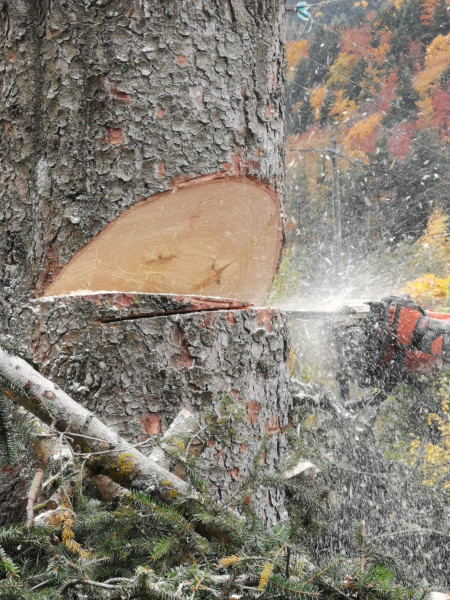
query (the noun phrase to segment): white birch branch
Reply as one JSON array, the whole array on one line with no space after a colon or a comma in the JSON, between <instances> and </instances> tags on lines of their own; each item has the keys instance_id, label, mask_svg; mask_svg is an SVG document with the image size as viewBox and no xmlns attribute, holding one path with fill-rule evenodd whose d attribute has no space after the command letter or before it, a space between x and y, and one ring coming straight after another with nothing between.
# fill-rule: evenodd
<instances>
[{"instance_id":1,"label":"white birch branch","mask_svg":"<svg viewBox=\"0 0 450 600\"><path fill-rule=\"evenodd\" d=\"M166 499L175 497L179 495L183 498L198 500L198 494L184 481L174 475L151 458L146 456L107 426L93 414L76 402L56 385L35 370L24 360L7 352L0 345L0 376L11 384L11 389L5 392L9 399L19 404L44 422L61 432L66 433L73 447L87 453L98 453L90 466L91 470L101 472L124 487L137 489L150 493L156 491Z\"/></svg>"},{"instance_id":2,"label":"white birch branch","mask_svg":"<svg viewBox=\"0 0 450 600\"><path fill-rule=\"evenodd\" d=\"M178 439L183 441L196 435L200 429L198 420L192 412L185 408L182 408L161 438L159 447L157 447L151 452L150 457L156 462L162 466L167 468L170 463L170 459L167 453L173 452L177 454L178 450L175 441Z\"/></svg>"}]
</instances>

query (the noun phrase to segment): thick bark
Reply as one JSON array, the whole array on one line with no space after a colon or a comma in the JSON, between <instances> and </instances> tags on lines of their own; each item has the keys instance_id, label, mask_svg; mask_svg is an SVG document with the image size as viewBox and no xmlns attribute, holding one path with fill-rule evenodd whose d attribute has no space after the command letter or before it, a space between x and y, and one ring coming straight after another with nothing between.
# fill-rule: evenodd
<instances>
[{"instance_id":1,"label":"thick bark","mask_svg":"<svg viewBox=\"0 0 450 600\"><path fill-rule=\"evenodd\" d=\"M283 186L282 105L282 35L284 7L283 0L216 0L206 3L201 0L114 0L110 2L67 0L51 1L7 0L2 3L0 35L1 118L3 131L0 140L0 261L3 310L7 319L11 304L24 297L42 294L62 266L127 208L145 199L202 175L250 177L262 181L279 196Z\"/></svg>"}]
</instances>

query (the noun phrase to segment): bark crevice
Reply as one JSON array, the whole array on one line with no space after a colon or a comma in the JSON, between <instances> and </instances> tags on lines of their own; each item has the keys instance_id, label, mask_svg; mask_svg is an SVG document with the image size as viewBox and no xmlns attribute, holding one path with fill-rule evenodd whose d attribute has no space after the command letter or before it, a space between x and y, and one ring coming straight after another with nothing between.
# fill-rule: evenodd
<instances>
[{"instance_id":1,"label":"bark crevice","mask_svg":"<svg viewBox=\"0 0 450 600\"><path fill-rule=\"evenodd\" d=\"M233 492L249 471L262 439L269 439L265 460L267 472L277 471L282 460L290 401L286 360L287 332L285 317L279 311L248 306L250 302L261 303L270 283L270 276L253 297L250 278L270 262L272 273L276 270L281 242L284 165L282 119L283 0L250 1L196 0L165 1L3 0L5 27L0 28L0 330L3 340L19 340L20 350L40 364L43 371L93 414L104 416L108 427L134 443L164 433L181 408L191 408L222 427L228 422L230 438L211 435L201 454L212 490L220 497ZM266 190L260 206L275 210L266 232L277 233L273 251L267 251L267 235L251 236L247 241L257 259L247 276L226 257L207 256L208 273L200 273L193 290L165 288L151 291L228 296L227 290L198 291L204 281L224 282L230 273L248 287L231 302L205 304L169 296L157 300L123 291L104 298L40 297L61 271L109 225L143 201L179 188L179 200L186 180L194 187L202 178L221 182L225 200L233 180L251 180L254 187ZM269 523L282 518L283 496L262 486L251 500ZM0 473L0 504L14 496L7 475ZM149 270L174 252L166 252L148 255ZM240 211L230 219L229 232L246 219ZM217 242L211 233L211 248Z\"/></svg>"}]
</instances>

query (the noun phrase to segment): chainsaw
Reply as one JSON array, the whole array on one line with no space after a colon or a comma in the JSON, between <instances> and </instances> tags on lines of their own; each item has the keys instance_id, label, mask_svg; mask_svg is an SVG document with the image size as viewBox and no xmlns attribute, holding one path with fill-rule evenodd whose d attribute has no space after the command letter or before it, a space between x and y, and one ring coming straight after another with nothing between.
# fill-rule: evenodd
<instances>
[{"instance_id":1,"label":"chainsaw","mask_svg":"<svg viewBox=\"0 0 450 600\"><path fill-rule=\"evenodd\" d=\"M336 377L343 400L348 404L349 396L349 384L353 381L362 387L376 387L381 391L372 398L382 400L398 384L402 382L412 383L420 374L436 372L450 363L450 314L440 313L430 310L426 310L413 302L408 295L388 297L379 302L368 302L358 306L346 306L338 311L327 313L319 311L287 311L294 317L304 319L316 319L325 320L329 323L338 361Z\"/></svg>"}]
</instances>

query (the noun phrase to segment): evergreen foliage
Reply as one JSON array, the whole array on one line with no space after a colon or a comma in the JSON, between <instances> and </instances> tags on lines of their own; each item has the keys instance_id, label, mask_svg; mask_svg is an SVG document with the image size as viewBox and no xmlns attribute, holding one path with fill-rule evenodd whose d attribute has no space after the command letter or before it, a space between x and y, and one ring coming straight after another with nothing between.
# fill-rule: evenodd
<instances>
[{"instance_id":1,"label":"evergreen foliage","mask_svg":"<svg viewBox=\"0 0 450 600\"><path fill-rule=\"evenodd\" d=\"M11 405L0 389L0 466L4 466L14 464L18 457L18 450L15 437L12 431L13 418L12 417L12 409Z\"/></svg>"},{"instance_id":2,"label":"evergreen foliage","mask_svg":"<svg viewBox=\"0 0 450 600\"><path fill-rule=\"evenodd\" d=\"M0 468L6 466L14 464L18 459L21 451L23 451L25 441L33 431L35 424L34 420L30 414L20 409L14 404L15 396L27 396L27 390L23 389L14 383L5 379L0 374ZM15 346L7 343L2 339L2 348L12 355L19 353ZM21 356L31 364L36 368L35 364L25 357Z\"/></svg>"},{"instance_id":3,"label":"evergreen foliage","mask_svg":"<svg viewBox=\"0 0 450 600\"><path fill-rule=\"evenodd\" d=\"M48 525L26 529L20 524L0 528L0 598L25 600L82 599L105 600L130 598L200 600L237 597L286 600L296 598L331 600L337 598L364 600L419 600L425 592L405 578L401 570L371 549L365 540L359 542L360 552L364 552L364 565L359 556L353 560L340 557L326 558L314 566L302 547L302 540L316 527L314 520L321 512L325 495L314 494L301 482L286 482L281 475L266 484L287 485L290 496L290 520L269 530L248 507L241 513L225 510L203 491L203 503L181 502L168 506L139 491L125 491L121 497L109 502L99 499L92 484L79 478L79 465L73 464L73 472L65 475L77 481L72 499L65 498L48 521ZM261 477L257 468L245 483L243 494Z\"/></svg>"}]
</instances>

